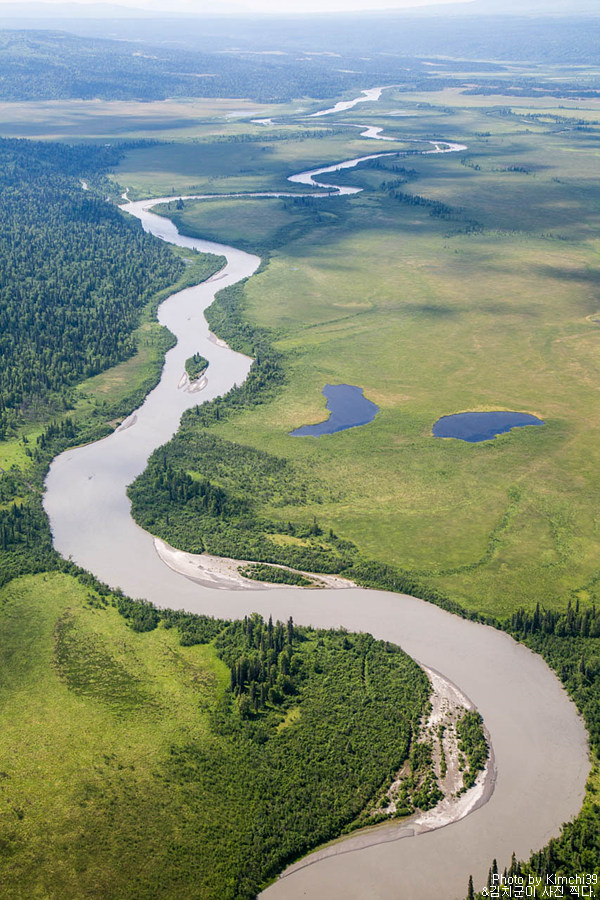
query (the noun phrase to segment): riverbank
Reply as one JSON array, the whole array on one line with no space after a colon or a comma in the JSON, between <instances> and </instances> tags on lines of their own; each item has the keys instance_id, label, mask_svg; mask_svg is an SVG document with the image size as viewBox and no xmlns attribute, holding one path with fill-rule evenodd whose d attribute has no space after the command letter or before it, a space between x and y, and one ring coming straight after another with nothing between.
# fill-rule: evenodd
<instances>
[{"instance_id":1,"label":"riverbank","mask_svg":"<svg viewBox=\"0 0 600 900\"><path fill-rule=\"evenodd\" d=\"M250 591L274 589L281 586L247 578L240 574L239 568L254 564L248 560L239 560L205 554L190 554L172 547L158 538L154 538L154 546L161 561L173 571L202 586L220 590L239 590ZM292 569L290 567L270 564L274 567L301 574L313 582L311 589L347 589L357 587L352 581L335 576ZM290 590L302 590L307 589L294 585L285 585Z\"/></svg>"}]
</instances>

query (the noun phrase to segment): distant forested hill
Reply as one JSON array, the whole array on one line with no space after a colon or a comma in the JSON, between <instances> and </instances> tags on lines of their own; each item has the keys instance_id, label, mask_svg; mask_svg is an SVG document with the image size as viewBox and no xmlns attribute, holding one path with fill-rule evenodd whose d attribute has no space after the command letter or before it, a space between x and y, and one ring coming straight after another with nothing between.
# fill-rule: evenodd
<instances>
[{"instance_id":1,"label":"distant forested hill","mask_svg":"<svg viewBox=\"0 0 600 900\"><path fill-rule=\"evenodd\" d=\"M81 147L23 141L0 141L0 394L0 440L34 403L63 402L65 388L130 356L135 350L131 335L138 322L139 311L153 293L175 282L184 265L164 244L145 234L137 221L130 220L111 204L83 190L78 175L92 180L118 159L118 152L111 148Z\"/></svg>"},{"instance_id":2,"label":"distant forested hill","mask_svg":"<svg viewBox=\"0 0 600 900\"><path fill-rule=\"evenodd\" d=\"M146 75L168 58L172 64L163 72L171 76L194 72L212 72L234 83L243 70L251 90L270 72L279 72L285 86L307 79L317 83L320 76L336 77L339 83L351 84L353 73L394 72L395 79L420 58L545 62L550 63L597 64L600 57L600 7L584 15L547 16L540 11L520 15L499 5L496 14L465 13L452 16L438 8L435 12L385 11L297 16L175 17L166 18L92 19L8 18L0 5L0 28L27 29L35 42L57 29L95 42L95 52L109 52L119 65L137 51L137 73ZM237 52L252 54L241 69L229 65ZM198 65L209 60L211 68L189 68L190 61ZM76 44L64 45L68 57L72 57ZM313 58L297 66L299 54ZM144 52L138 42L154 48ZM323 96L309 91L309 96Z\"/></svg>"},{"instance_id":3,"label":"distant forested hill","mask_svg":"<svg viewBox=\"0 0 600 900\"><path fill-rule=\"evenodd\" d=\"M476 71L479 92L530 96L543 91L561 97L598 95L600 79L593 71L582 70L551 82L505 69L503 59L552 64L571 62L597 64L600 59L600 18L553 20L497 18L444 20L379 16L353 16L341 22L333 16L320 19L317 27L307 21L268 21L245 23L191 20L165 21L162 37L153 21L144 43L145 21L127 30L123 24L114 26L124 40L82 37L64 32L26 30L0 31L0 101L64 99L148 100L184 97L250 98L258 102L281 102L303 97L328 98L384 83L408 90L438 90L448 86L470 87ZM127 39L133 35L143 38L134 42Z\"/></svg>"},{"instance_id":4,"label":"distant forested hill","mask_svg":"<svg viewBox=\"0 0 600 900\"><path fill-rule=\"evenodd\" d=\"M288 99L304 96L328 97L361 83L362 72L352 73L329 70L319 62L305 66L276 64L269 58L242 59L232 55L200 52L123 41L95 40L52 31L1 31L0 36L0 99L8 100L63 99L67 98L137 100L162 99L173 97L251 97L262 101Z\"/></svg>"}]
</instances>

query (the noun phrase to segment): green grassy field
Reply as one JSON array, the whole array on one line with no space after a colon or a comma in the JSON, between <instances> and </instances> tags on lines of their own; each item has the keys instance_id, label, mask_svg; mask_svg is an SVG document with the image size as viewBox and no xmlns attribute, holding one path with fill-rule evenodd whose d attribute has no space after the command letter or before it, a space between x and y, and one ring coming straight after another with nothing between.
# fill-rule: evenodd
<instances>
[{"instance_id":1,"label":"green grassy field","mask_svg":"<svg viewBox=\"0 0 600 900\"><path fill-rule=\"evenodd\" d=\"M291 185L287 180L288 175L322 165L373 153L405 148L407 144L401 143L374 147L374 142L355 137L354 129L328 135L329 129L322 125L318 131L327 136L313 137L297 137L297 128L291 128L289 140L262 140L266 132L258 126L250 126L250 133L262 139L253 141L215 142L209 140L182 142L172 145L160 144L129 151L116 170L115 177L120 184L128 188L132 199L149 196L167 196L179 193L198 193L219 194L254 191L285 191L306 192L302 185Z\"/></svg>"},{"instance_id":2,"label":"green grassy field","mask_svg":"<svg viewBox=\"0 0 600 900\"><path fill-rule=\"evenodd\" d=\"M0 820L3 842L2 882L12 897L57 896L123 896L123 885L115 889L114 876L117 866L126 885L135 877L145 881L143 870L150 867L159 883L163 875L155 870L157 850L165 832L175 828L176 802L158 768L170 745L185 738L210 746L208 717L228 683L228 671L209 648L179 649L173 632L158 631L150 636L133 634L116 612L99 610L89 604L88 593L71 578L47 575L14 582L2 591L0 620L2 631L1 651L3 724L1 743L3 808ZM143 833L147 842L143 860L137 854Z\"/></svg>"},{"instance_id":3,"label":"green grassy field","mask_svg":"<svg viewBox=\"0 0 600 900\"><path fill-rule=\"evenodd\" d=\"M469 608L502 615L520 605L562 605L571 593L594 598L599 544L595 452L600 424L598 401L598 235L600 185L591 136L584 132L549 133L547 124L469 105L431 109L429 117L385 119L385 103L374 123L391 123L399 137L463 139L467 152L408 158L398 162L419 172L399 189L451 205L457 213L448 220L432 217L428 209L393 200L378 186L399 176L392 171L369 169L345 173L340 179L367 188L359 197L320 201L320 218L307 234L273 250L268 267L246 285L247 316L253 323L271 329L284 356L288 381L275 400L218 425L217 434L288 459L330 484L338 500L318 505L318 522L355 542L366 556L411 570ZM255 248L277 243L298 215L279 200L188 204L177 220L193 232ZM431 438L431 427L440 415L469 410L512 409L536 414L547 423L543 429L521 429L479 445ZM326 382L359 384L381 410L371 426L320 438L292 438L287 433L298 425L322 420L326 406L321 389ZM223 190L238 187L236 147L223 146ZM304 144L276 144L281 168L297 168ZM296 521L307 512L290 507L264 510L281 521ZM402 97L386 98L387 107L398 110ZM463 225L474 220L483 227L473 234Z\"/></svg>"},{"instance_id":4,"label":"green grassy field","mask_svg":"<svg viewBox=\"0 0 600 900\"><path fill-rule=\"evenodd\" d=\"M159 101L55 100L0 103L1 120L0 133L3 137L21 137L57 140L110 140L148 138L167 140L195 137L203 131L215 131L224 130L239 117L269 117L274 108L243 99L210 99L206 98Z\"/></svg>"},{"instance_id":5,"label":"green grassy field","mask_svg":"<svg viewBox=\"0 0 600 900\"><path fill-rule=\"evenodd\" d=\"M267 253L272 249L287 244L295 237L299 237L324 224L340 224L345 207L337 203L325 205L309 198L299 200L280 198L268 199L264 198L256 199L249 198L232 203L231 199L196 201L185 201L184 210L178 210L175 203L161 204L153 210L170 218L188 234L211 240L222 241L226 232L228 243L257 252Z\"/></svg>"}]
</instances>

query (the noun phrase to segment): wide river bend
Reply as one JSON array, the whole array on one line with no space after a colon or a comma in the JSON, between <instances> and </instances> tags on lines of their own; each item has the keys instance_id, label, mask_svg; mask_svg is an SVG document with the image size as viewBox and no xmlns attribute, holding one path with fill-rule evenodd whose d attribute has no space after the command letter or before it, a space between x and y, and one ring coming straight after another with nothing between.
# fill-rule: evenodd
<instances>
[{"instance_id":1,"label":"wide river bend","mask_svg":"<svg viewBox=\"0 0 600 900\"><path fill-rule=\"evenodd\" d=\"M318 852L263 892L267 900L306 898L336 900L437 900L464 897L469 873L482 885L493 857L501 868L509 863L513 850L520 858L545 845L580 808L589 767L586 731L575 707L543 660L499 631L460 619L413 597L364 589L305 591L282 588L252 591L214 590L192 582L166 566L157 555L152 536L135 525L125 488L144 470L149 454L175 434L183 410L222 394L245 379L252 361L211 338L203 312L219 289L253 275L261 260L233 247L181 236L172 222L149 211L160 199L128 203L123 209L139 218L146 230L174 244L226 256L227 266L209 281L173 295L161 305L158 319L176 335L178 345L168 352L160 382L133 416L104 440L60 454L51 464L44 501L57 550L112 586L159 605L224 617L242 617L252 611L319 627L344 627L398 643L413 657L459 686L482 713L492 740L497 771L496 787L488 803L453 825L402 840L407 828L392 824L377 832L377 845L356 835L337 845L338 853L321 859ZM185 390L184 362L196 351L210 360L207 385L201 393ZM290 180L316 186L315 175L357 165L354 160L295 176ZM463 147L438 141L433 152L449 152Z\"/></svg>"}]
</instances>

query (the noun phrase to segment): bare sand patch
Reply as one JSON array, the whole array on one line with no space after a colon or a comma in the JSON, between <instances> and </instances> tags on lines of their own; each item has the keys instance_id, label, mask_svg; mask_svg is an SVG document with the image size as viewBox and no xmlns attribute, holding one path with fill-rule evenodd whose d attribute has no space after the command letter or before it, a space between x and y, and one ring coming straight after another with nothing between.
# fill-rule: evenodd
<instances>
[{"instance_id":1,"label":"bare sand patch","mask_svg":"<svg viewBox=\"0 0 600 900\"><path fill-rule=\"evenodd\" d=\"M190 554L172 547L155 536L154 545L159 558L172 570L197 583L207 587L226 590L258 590L271 589L308 590L321 588L346 589L356 587L353 581L335 576L292 569L286 566L271 564L273 567L299 573L314 582L310 587L276 584L257 581L244 577L238 570L240 566L253 565L252 561L231 559L204 554Z\"/></svg>"}]
</instances>

